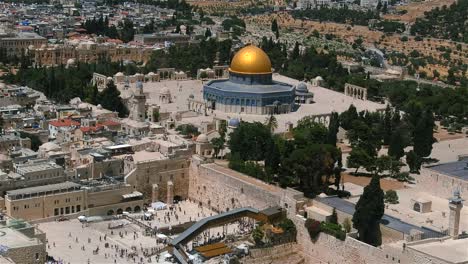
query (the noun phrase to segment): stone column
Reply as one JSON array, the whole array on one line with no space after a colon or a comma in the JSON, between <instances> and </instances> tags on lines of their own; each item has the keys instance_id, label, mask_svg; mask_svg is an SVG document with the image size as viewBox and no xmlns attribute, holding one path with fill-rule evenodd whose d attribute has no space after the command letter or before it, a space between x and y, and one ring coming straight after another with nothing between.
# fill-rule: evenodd
<instances>
[{"instance_id":1,"label":"stone column","mask_svg":"<svg viewBox=\"0 0 468 264\"><path fill-rule=\"evenodd\" d=\"M167 203L168 205L172 205L173 203L174 198L173 189L174 185L173 187L173 183L172 181L168 181L167 184Z\"/></svg>"},{"instance_id":2,"label":"stone column","mask_svg":"<svg viewBox=\"0 0 468 264\"><path fill-rule=\"evenodd\" d=\"M154 203L158 201L159 189L158 185L157 184L153 184L152 187L152 203Z\"/></svg>"},{"instance_id":3,"label":"stone column","mask_svg":"<svg viewBox=\"0 0 468 264\"><path fill-rule=\"evenodd\" d=\"M453 196L449 201L449 207L450 211L449 218L449 235L455 238L457 238L459 233L460 213L461 210L463 206L463 200L460 196L460 192L458 191L454 191L454 195Z\"/></svg>"}]
</instances>

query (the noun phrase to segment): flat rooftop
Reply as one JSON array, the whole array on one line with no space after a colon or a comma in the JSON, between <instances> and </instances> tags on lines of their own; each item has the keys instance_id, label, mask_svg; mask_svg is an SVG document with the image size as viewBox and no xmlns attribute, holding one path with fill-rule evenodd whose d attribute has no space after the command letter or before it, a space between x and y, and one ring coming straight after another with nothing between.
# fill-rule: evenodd
<instances>
[{"instance_id":1,"label":"flat rooftop","mask_svg":"<svg viewBox=\"0 0 468 264\"><path fill-rule=\"evenodd\" d=\"M81 188L81 185L76 183L70 182L64 182L62 183L45 185L43 186L39 186L20 189L15 190L7 191L7 196L24 195L37 193L46 192L52 192L61 190L65 190L69 191L74 190Z\"/></svg>"},{"instance_id":2,"label":"flat rooftop","mask_svg":"<svg viewBox=\"0 0 468 264\"><path fill-rule=\"evenodd\" d=\"M414 245L409 245L408 247L426 254L437 258L442 259L451 263L468 263L468 239L458 239L456 240L450 239L442 241L437 241L433 242Z\"/></svg>"},{"instance_id":3,"label":"flat rooftop","mask_svg":"<svg viewBox=\"0 0 468 264\"><path fill-rule=\"evenodd\" d=\"M38 163L28 163L22 164L17 167L17 173L22 174L33 172L48 170L53 169L61 169L62 167L52 162L42 162Z\"/></svg>"},{"instance_id":4,"label":"flat rooftop","mask_svg":"<svg viewBox=\"0 0 468 264\"><path fill-rule=\"evenodd\" d=\"M382 218L380 223L385 226L389 228L403 233L407 235L411 235L411 230L417 230L423 233L430 235L431 237L435 237L442 236L439 232L423 227L418 226L405 222L400 219L385 214ZM340 198L336 197L326 197L324 198L315 198L316 201L327 205L334 208L339 211L343 212L350 215L353 215L355 211L355 204Z\"/></svg>"},{"instance_id":5,"label":"flat rooftop","mask_svg":"<svg viewBox=\"0 0 468 264\"><path fill-rule=\"evenodd\" d=\"M18 248L32 246L37 245L41 243L38 239L28 237L20 232L12 228L5 226L0 226L0 238L1 244L2 246L6 246L8 248Z\"/></svg>"},{"instance_id":6,"label":"flat rooftop","mask_svg":"<svg viewBox=\"0 0 468 264\"><path fill-rule=\"evenodd\" d=\"M428 167L430 169L438 172L442 174L448 175L462 179L468 181L468 159L463 159L459 161L458 161L440 164Z\"/></svg>"}]
</instances>

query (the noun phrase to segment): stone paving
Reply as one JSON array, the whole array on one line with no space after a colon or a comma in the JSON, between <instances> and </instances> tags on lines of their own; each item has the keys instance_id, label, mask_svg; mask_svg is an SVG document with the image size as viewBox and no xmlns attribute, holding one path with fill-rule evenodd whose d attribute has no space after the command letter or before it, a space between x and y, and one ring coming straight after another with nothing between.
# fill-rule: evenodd
<instances>
[{"instance_id":1,"label":"stone paving","mask_svg":"<svg viewBox=\"0 0 468 264\"><path fill-rule=\"evenodd\" d=\"M47 233L48 244L47 249L48 254L63 263L172 263L163 259L168 251L163 251L158 254L152 254L157 250L165 248L166 244L155 236L146 236L142 234L143 229L127 220L120 218L120 219L83 224L76 219L62 222L48 222L38 224L39 229ZM199 206L198 203L184 201L176 205L173 210L167 209L156 211L154 220L150 221L140 220L141 222L162 228L204 218L216 214L214 211ZM220 237L223 232L223 227L221 226L203 232L197 241L206 242L210 238ZM236 222L225 226L225 230L230 234L241 234L241 224ZM143 213L136 213L128 215L139 220ZM149 253L153 256L145 257L144 253ZM109 230L109 226L115 227L120 226ZM99 247L99 251L95 254L95 250ZM171 239L177 235L168 237ZM106 243L110 245L106 248Z\"/></svg>"}]
</instances>

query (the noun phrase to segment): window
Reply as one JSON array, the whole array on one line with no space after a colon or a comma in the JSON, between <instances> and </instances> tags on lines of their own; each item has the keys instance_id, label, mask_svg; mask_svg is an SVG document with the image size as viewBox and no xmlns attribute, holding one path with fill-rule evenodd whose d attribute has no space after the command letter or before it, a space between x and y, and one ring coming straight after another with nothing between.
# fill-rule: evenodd
<instances>
[{"instance_id":1,"label":"window","mask_svg":"<svg viewBox=\"0 0 468 264\"><path fill-rule=\"evenodd\" d=\"M76 207L76 212L80 212L81 211L81 207L82 206L78 205Z\"/></svg>"},{"instance_id":2,"label":"window","mask_svg":"<svg viewBox=\"0 0 468 264\"><path fill-rule=\"evenodd\" d=\"M40 254L39 253L35 253L35 256L36 260L40 260L39 259Z\"/></svg>"},{"instance_id":3,"label":"window","mask_svg":"<svg viewBox=\"0 0 468 264\"><path fill-rule=\"evenodd\" d=\"M54 210L54 216L60 215L59 214L59 210L60 209L56 208Z\"/></svg>"},{"instance_id":4,"label":"window","mask_svg":"<svg viewBox=\"0 0 468 264\"><path fill-rule=\"evenodd\" d=\"M63 215L64 213L64 208L60 208L60 214Z\"/></svg>"},{"instance_id":5,"label":"window","mask_svg":"<svg viewBox=\"0 0 468 264\"><path fill-rule=\"evenodd\" d=\"M65 209L65 212L66 214L70 214L70 207L67 206Z\"/></svg>"}]
</instances>

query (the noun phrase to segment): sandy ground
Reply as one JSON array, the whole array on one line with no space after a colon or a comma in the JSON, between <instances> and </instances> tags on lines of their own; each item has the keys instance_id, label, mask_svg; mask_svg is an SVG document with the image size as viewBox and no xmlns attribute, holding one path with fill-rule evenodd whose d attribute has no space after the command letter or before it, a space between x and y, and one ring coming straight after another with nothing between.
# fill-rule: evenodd
<instances>
[{"instance_id":1,"label":"sandy ground","mask_svg":"<svg viewBox=\"0 0 468 264\"><path fill-rule=\"evenodd\" d=\"M358 177L350 175L346 173L342 173L342 177L344 177L344 182L347 183L353 183L353 184L365 187L366 186L370 183L371 178L369 177ZM382 189L385 191L389 190L393 190L404 189L405 187L404 183L391 179L385 179L385 178L380 180L380 184Z\"/></svg>"}]
</instances>

